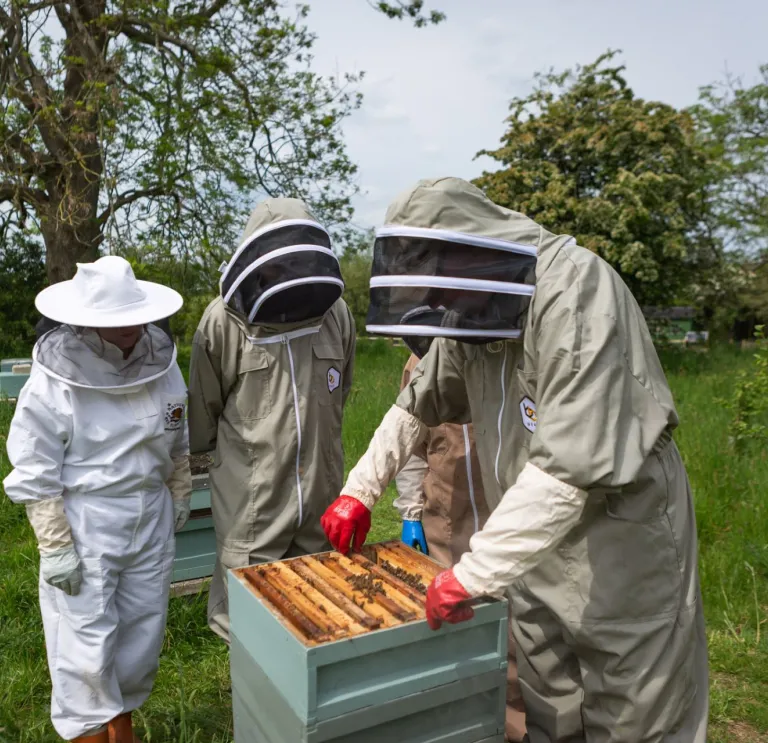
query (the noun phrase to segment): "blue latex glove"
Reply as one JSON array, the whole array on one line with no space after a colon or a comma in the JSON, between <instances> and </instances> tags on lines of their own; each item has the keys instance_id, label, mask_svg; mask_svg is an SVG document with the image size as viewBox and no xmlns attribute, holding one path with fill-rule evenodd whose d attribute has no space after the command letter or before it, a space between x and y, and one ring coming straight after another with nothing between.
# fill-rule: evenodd
<instances>
[{"instance_id":1,"label":"blue latex glove","mask_svg":"<svg viewBox=\"0 0 768 743\"><path fill-rule=\"evenodd\" d=\"M401 540L408 546L416 549L420 549L425 555L429 554L425 535L421 521L403 521Z\"/></svg>"}]
</instances>

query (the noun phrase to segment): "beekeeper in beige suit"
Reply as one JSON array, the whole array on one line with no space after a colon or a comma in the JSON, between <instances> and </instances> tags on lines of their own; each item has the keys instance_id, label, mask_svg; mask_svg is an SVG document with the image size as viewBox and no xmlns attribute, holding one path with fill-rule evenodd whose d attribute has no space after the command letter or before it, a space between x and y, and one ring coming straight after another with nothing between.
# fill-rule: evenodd
<instances>
[{"instance_id":1,"label":"beekeeper in beige suit","mask_svg":"<svg viewBox=\"0 0 768 743\"><path fill-rule=\"evenodd\" d=\"M411 306L443 307L446 312L430 333L447 337L435 341L375 434L369 449L352 471L340 497L322 518L334 547L348 550L350 534L364 531L367 512L433 425L473 422L487 500L496 508L455 567L440 574L427 589L427 619L433 628L472 617L471 598L509 593L530 743L705 743L709 689L706 644L698 574L694 509L685 469L671 433L679 424L672 397L640 309L621 279L605 262L567 236L556 236L522 215L496 206L474 187L456 178L422 181L395 201L376 237L368 330L390 335L429 334L430 326L401 325Z\"/></svg>"},{"instance_id":2,"label":"beekeeper in beige suit","mask_svg":"<svg viewBox=\"0 0 768 743\"><path fill-rule=\"evenodd\" d=\"M337 493L343 480L342 413L352 382L355 347L355 325L351 314L341 296L344 287L329 235L301 200L277 197L260 203L250 216L240 245L222 270L220 296L207 307L194 338L191 361L189 419L191 452L213 452L210 474L213 518L217 541L217 560L209 594L209 626L225 640L229 639L227 569L329 549L318 519Z\"/></svg>"},{"instance_id":3,"label":"beekeeper in beige suit","mask_svg":"<svg viewBox=\"0 0 768 743\"><path fill-rule=\"evenodd\" d=\"M484 525L489 515L483 488L472 425L444 423L429 430L427 435L395 479L398 495L393 504L403 520L401 541L421 551L446 566L453 566L469 548L470 537ZM511 743L522 742L525 732L525 714L517 673L514 638L510 630L508 651L505 740ZM411 375L420 360L423 343L413 343L413 337L405 337L404 341L413 351L404 368L401 381L401 390L409 384Z\"/></svg>"}]
</instances>

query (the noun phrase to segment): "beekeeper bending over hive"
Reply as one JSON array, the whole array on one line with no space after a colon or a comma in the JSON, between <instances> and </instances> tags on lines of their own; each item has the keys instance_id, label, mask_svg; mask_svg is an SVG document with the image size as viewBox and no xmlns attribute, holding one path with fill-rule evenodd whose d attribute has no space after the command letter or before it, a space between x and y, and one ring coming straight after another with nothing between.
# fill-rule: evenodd
<instances>
[{"instance_id":1,"label":"beekeeper bending over hive","mask_svg":"<svg viewBox=\"0 0 768 743\"><path fill-rule=\"evenodd\" d=\"M686 472L671 432L679 423L669 389L639 307L617 274L598 256L576 245L571 237L554 235L523 215L495 206L482 192L460 179L423 180L393 203L375 243L368 328L387 335L430 334L438 337L376 432L368 450L350 474L342 495L322 518L330 540L338 550L360 545L375 501L425 435L426 426L473 421L487 499L495 509L454 568L441 573L428 588L427 617L432 628L470 618L472 597L509 594L530 743L585 741L605 743L705 743L708 687L704 625L698 577L694 511ZM403 326L400 321L413 306L445 307L440 325Z\"/></svg>"},{"instance_id":2,"label":"beekeeper bending over hive","mask_svg":"<svg viewBox=\"0 0 768 743\"><path fill-rule=\"evenodd\" d=\"M186 386L176 362L176 349L166 333L150 323L179 311L183 298L169 287L136 280L127 260L109 255L89 264L79 264L74 279L50 286L38 295L35 304L43 315L62 324L45 334L34 347L32 372L20 395L7 439L8 456L14 468L3 484L12 501L24 504L40 548L40 600L52 686L51 719L56 730L64 739L95 743L135 743L130 713L142 705L152 690L163 640L175 546L174 533L188 520L191 485L185 416Z\"/></svg>"},{"instance_id":3,"label":"beekeeper bending over hive","mask_svg":"<svg viewBox=\"0 0 768 743\"><path fill-rule=\"evenodd\" d=\"M227 569L329 549L318 519L342 486L344 468L341 435L343 407L351 387L355 348L354 318L341 297L344 286L330 237L302 201L278 197L259 204L250 215L241 243L223 269L219 296L207 307L193 340L190 376L190 436L192 453L214 451L210 472L213 517L217 542L217 560L209 595L208 616L211 629L228 642L229 635Z\"/></svg>"}]
</instances>

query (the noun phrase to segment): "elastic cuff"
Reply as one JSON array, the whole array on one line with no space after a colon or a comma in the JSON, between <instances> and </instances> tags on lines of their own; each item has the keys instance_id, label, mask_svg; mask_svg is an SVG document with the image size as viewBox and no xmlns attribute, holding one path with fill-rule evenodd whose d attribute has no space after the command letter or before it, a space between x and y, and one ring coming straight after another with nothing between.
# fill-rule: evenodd
<instances>
[{"instance_id":1,"label":"elastic cuff","mask_svg":"<svg viewBox=\"0 0 768 743\"><path fill-rule=\"evenodd\" d=\"M487 595L482 585L475 581L459 562L453 566L453 572L456 579L473 599L483 595Z\"/></svg>"},{"instance_id":2,"label":"elastic cuff","mask_svg":"<svg viewBox=\"0 0 768 743\"><path fill-rule=\"evenodd\" d=\"M346 490L342 494L342 495L351 497L359 501L370 511L372 512L377 500L369 494L361 492L357 492Z\"/></svg>"}]
</instances>

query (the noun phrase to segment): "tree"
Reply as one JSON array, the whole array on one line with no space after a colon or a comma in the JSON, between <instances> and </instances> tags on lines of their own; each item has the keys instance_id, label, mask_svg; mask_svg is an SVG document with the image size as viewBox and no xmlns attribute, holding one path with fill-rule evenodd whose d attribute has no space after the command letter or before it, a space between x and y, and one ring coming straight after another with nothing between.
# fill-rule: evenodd
<instances>
[{"instance_id":1,"label":"tree","mask_svg":"<svg viewBox=\"0 0 768 743\"><path fill-rule=\"evenodd\" d=\"M753 256L768 248L768 64L760 66L758 83L746 88L740 79L728 76L725 81L702 88L699 103L692 111L696 118L702 140L717 168L711 187L719 227L730 243L734 243Z\"/></svg>"},{"instance_id":2,"label":"tree","mask_svg":"<svg viewBox=\"0 0 768 743\"><path fill-rule=\"evenodd\" d=\"M538 74L532 94L511 101L507 130L498 149L480 152L502 163L502 169L484 174L474 182L495 202L528 215L551 230L573 235L582 246L594 251L616 268L641 303L665 305L679 297L694 275L720 261L719 242L708 227L708 201L705 187L710 161L698 141L692 116L663 103L646 101L635 96L623 75L624 67L612 65L616 52L608 51L591 64L561 73Z\"/></svg>"},{"instance_id":3,"label":"tree","mask_svg":"<svg viewBox=\"0 0 768 743\"><path fill-rule=\"evenodd\" d=\"M0 330L0 354L4 357L26 356L35 340L35 324L38 318L34 304L35 295L45 286L45 265L40 241L17 231L7 235L0 230Z\"/></svg>"},{"instance_id":4,"label":"tree","mask_svg":"<svg viewBox=\"0 0 768 743\"><path fill-rule=\"evenodd\" d=\"M302 23L309 8L300 5L295 18L284 17L278 0L8 0L0 6L0 207L5 224L20 230L35 222L45 242L48 279L53 282L72 277L76 261L95 259L101 247L151 244L177 253L233 242L240 226L232 221L247 209L254 194L302 196L329 224L348 219L355 167L347 157L341 138L340 122L361 100L349 87L357 78L325 79L310 71L313 36Z\"/></svg>"},{"instance_id":5,"label":"tree","mask_svg":"<svg viewBox=\"0 0 768 743\"><path fill-rule=\"evenodd\" d=\"M406 2L400 2L399 0L395 3L381 2L369 0L369 5L375 9L391 18L402 20L406 18L412 19L416 27L421 27L431 24L437 24L443 21L446 17L444 13L436 10L429 11L429 13L424 12L424 4L423 0L410 0Z\"/></svg>"},{"instance_id":6,"label":"tree","mask_svg":"<svg viewBox=\"0 0 768 743\"><path fill-rule=\"evenodd\" d=\"M354 317L358 335L365 334L366 320L370 302L370 291L369 287L375 235L375 230L348 230L336 243L342 245L342 253L340 257L341 269L345 284L344 298Z\"/></svg>"}]
</instances>

